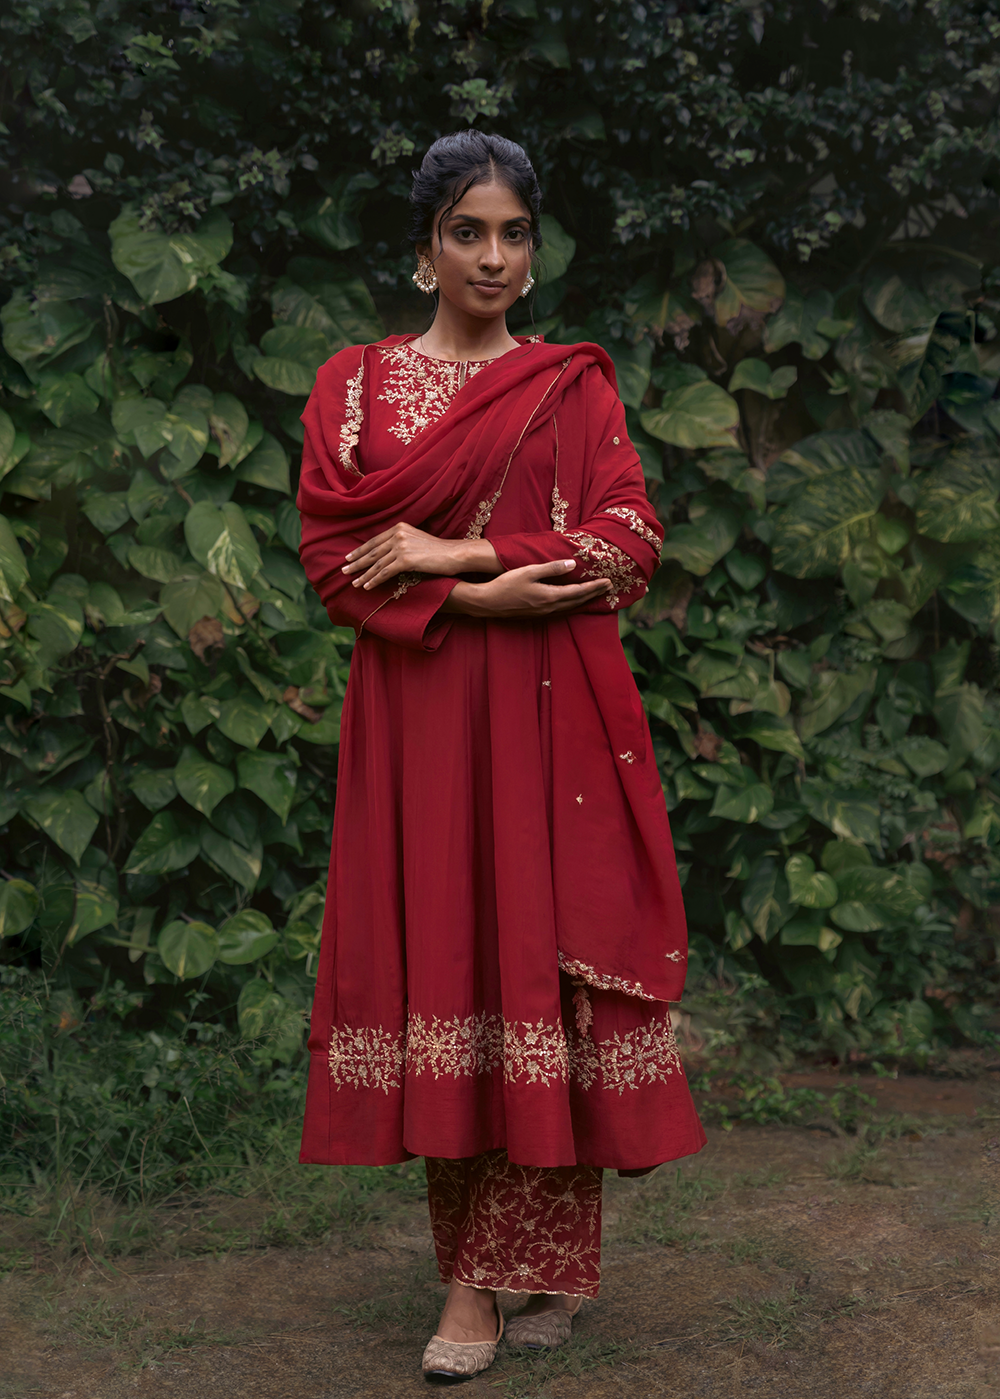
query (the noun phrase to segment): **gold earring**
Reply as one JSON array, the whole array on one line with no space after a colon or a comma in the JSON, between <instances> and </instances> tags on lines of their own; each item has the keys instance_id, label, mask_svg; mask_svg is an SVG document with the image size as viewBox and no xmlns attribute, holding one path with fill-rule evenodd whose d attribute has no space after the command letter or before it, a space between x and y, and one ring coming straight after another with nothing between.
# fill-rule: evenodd
<instances>
[{"instance_id":1,"label":"gold earring","mask_svg":"<svg viewBox=\"0 0 1000 1399\"><path fill-rule=\"evenodd\" d=\"M427 294L432 294L438 287L438 281L434 265L426 255L420 253L416 270L412 275L412 281L419 290Z\"/></svg>"},{"instance_id":2,"label":"gold earring","mask_svg":"<svg viewBox=\"0 0 1000 1399\"><path fill-rule=\"evenodd\" d=\"M526 297L531 291L535 284L535 280L530 270L527 279L520 293L520 297Z\"/></svg>"}]
</instances>

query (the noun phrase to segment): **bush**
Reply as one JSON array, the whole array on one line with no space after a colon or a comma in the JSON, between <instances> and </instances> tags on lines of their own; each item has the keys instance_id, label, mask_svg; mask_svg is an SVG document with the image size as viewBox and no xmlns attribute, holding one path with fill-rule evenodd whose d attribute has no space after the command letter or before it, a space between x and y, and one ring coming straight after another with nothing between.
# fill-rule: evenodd
<instances>
[{"instance_id":1,"label":"bush","mask_svg":"<svg viewBox=\"0 0 1000 1399\"><path fill-rule=\"evenodd\" d=\"M129 1033L192 1037L192 1024L242 1029L282 1064L297 1056L315 965L330 834L338 720L354 634L331 626L299 567L294 492L300 411L319 364L343 345L422 323L403 236L407 163L436 133L465 122L506 131L530 148L550 194L533 320L551 340L596 339L611 352L651 492L667 530L663 569L622 630L653 726L685 884L694 947L693 1011L723 1024L736 987L766 987L768 1037L823 1054L927 1054L935 1044L993 1034L1000 735L995 686L1000 594L996 212L996 21L969 5L598 5L360 3L348 12L318 3L54 3L43 9L15 0L3 21L7 67L3 141L15 197L5 221L0 490L0 821L5 841L0 926L7 966L41 969L79 1022L116 995ZM139 1078L158 1058L127 1045Z\"/></svg>"}]
</instances>

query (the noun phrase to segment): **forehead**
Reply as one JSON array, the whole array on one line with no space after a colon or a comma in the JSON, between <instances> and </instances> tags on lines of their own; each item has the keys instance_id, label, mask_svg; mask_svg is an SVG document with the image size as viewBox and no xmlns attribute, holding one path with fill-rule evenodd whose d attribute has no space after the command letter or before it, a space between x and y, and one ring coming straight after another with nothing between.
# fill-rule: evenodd
<instances>
[{"instance_id":1,"label":"forehead","mask_svg":"<svg viewBox=\"0 0 1000 1399\"><path fill-rule=\"evenodd\" d=\"M474 185L455 206L448 218L458 217L475 218L491 222L505 222L516 219L525 219L529 217L528 210L508 187L500 183L492 182Z\"/></svg>"}]
</instances>

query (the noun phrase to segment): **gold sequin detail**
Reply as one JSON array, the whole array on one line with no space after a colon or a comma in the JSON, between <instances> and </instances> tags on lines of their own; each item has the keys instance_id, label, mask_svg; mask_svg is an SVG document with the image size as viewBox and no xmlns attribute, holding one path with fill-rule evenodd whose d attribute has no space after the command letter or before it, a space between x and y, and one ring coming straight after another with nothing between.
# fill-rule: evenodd
<instances>
[{"instance_id":1,"label":"gold sequin detail","mask_svg":"<svg viewBox=\"0 0 1000 1399\"><path fill-rule=\"evenodd\" d=\"M621 760L626 762L631 766L636 760L636 756L630 749L626 752L618 755Z\"/></svg>"},{"instance_id":2,"label":"gold sequin detail","mask_svg":"<svg viewBox=\"0 0 1000 1399\"><path fill-rule=\"evenodd\" d=\"M659 553L661 542L660 538L653 529L649 527L638 512L630 508L619 506L612 506L601 512L621 519L627 523L630 529L652 546Z\"/></svg>"},{"instance_id":3,"label":"gold sequin detail","mask_svg":"<svg viewBox=\"0 0 1000 1399\"><path fill-rule=\"evenodd\" d=\"M362 395L364 376L364 361L362 352L362 360L357 375L347 382L346 406L345 417L340 429L340 439L339 458L342 466L347 472L360 477L362 473L355 461L352 454L359 441L360 431L363 421Z\"/></svg>"},{"instance_id":4,"label":"gold sequin detail","mask_svg":"<svg viewBox=\"0 0 1000 1399\"><path fill-rule=\"evenodd\" d=\"M560 970L572 977L581 979L589 985L598 989L617 991L649 1001L653 1001L657 998L645 990L640 983L632 981L613 975L600 972L595 968L579 960L566 958L560 950L558 957Z\"/></svg>"},{"instance_id":5,"label":"gold sequin detail","mask_svg":"<svg viewBox=\"0 0 1000 1399\"><path fill-rule=\"evenodd\" d=\"M389 347L379 347L385 371L382 388L378 395L378 400L397 406L397 420L387 430L406 446L443 415L458 391L471 379L494 360L453 362L433 359L413 349L409 342Z\"/></svg>"},{"instance_id":6,"label":"gold sequin detail","mask_svg":"<svg viewBox=\"0 0 1000 1399\"><path fill-rule=\"evenodd\" d=\"M626 595L640 587L645 591L645 581L631 557L613 544L584 530L576 529L564 532L564 537L574 545L577 557L585 562L587 566L582 572L581 581L591 578L608 578L613 586L605 599L611 611L617 609L622 595Z\"/></svg>"}]
</instances>

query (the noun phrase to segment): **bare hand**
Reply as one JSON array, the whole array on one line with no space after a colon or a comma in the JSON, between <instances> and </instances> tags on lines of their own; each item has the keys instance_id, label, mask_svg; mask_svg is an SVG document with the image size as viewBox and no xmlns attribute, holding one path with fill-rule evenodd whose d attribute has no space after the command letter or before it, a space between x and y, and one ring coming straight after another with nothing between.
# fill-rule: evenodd
<instances>
[{"instance_id":1,"label":"bare hand","mask_svg":"<svg viewBox=\"0 0 1000 1399\"><path fill-rule=\"evenodd\" d=\"M551 578L563 577L576 567L576 560L567 559L510 570L484 584L457 583L443 606L443 611L490 619L531 619L567 613L611 591L611 582L607 579L598 579L579 584L557 584L544 581Z\"/></svg>"},{"instance_id":2,"label":"bare hand","mask_svg":"<svg viewBox=\"0 0 1000 1399\"><path fill-rule=\"evenodd\" d=\"M353 579L353 586L370 589L408 571L450 576L464 572L500 573L501 566L492 545L482 540L455 540L441 539L405 523L399 523L348 553L342 573L360 575Z\"/></svg>"}]
</instances>

